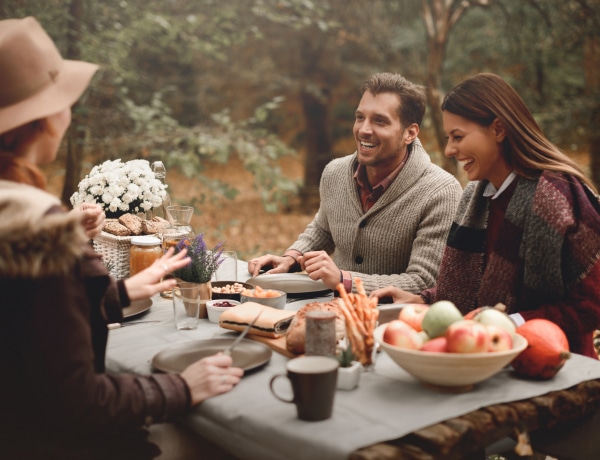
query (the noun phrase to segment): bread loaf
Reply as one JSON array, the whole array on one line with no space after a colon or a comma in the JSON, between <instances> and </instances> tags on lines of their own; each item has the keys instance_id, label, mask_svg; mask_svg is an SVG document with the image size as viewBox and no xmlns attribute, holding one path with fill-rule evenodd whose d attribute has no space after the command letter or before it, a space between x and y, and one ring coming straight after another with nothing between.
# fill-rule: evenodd
<instances>
[{"instance_id":1,"label":"bread loaf","mask_svg":"<svg viewBox=\"0 0 600 460\"><path fill-rule=\"evenodd\" d=\"M103 231L118 236L131 236L131 231L127 227L119 223L117 219L106 219L103 226Z\"/></svg>"},{"instance_id":2,"label":"bread loaf","mask_svg":"<svg viewBox=\"0 0 600 460\"><path fill-rule=\"evenodd\" d=\"M336 329L336 337L338 341L344 338L346 333L345 326L345 319L338 305L338 299L327 302L313 302L305 305L298 310L289 327L286 334L286 347L288 351L297 354L303 354L305 350L306 313L310 311L319 310L334 311L336 315L335 327Z\"/></svg>"},{"instance_id":3,"label":"bread loaf","mask_svg":"<svg viewBox=\"0 0 600 460\"><path fill-rule=\"evenodd\" d=\"M166 225L165 226L169 225L169 221L159 216L153 216L151 220L151 221L156 222L162 225Z\"/></svg>"},{"instance_id":4,"label":"bread loaf","mask_svg":"<svg viewBox=\"0 0 600 460\"><path fill-rule=\"evenodd\" d=\"M154 220L143 220L142 223L142 233L146 235L150 235L162 232L166 227L167 223L166 225Z\"/></svg>"},{"instance_id":5,"label":"bread loaf","mask_svg":"<svg viewBox=\"0 0 600 460\"><path fill-rule=\"evenodd\" d=\"M118 222L125 226L130 230L132 235L142 235L142 219L135 215L130 213L128 213L119 217Z\"/></svg>"}]
</instances>

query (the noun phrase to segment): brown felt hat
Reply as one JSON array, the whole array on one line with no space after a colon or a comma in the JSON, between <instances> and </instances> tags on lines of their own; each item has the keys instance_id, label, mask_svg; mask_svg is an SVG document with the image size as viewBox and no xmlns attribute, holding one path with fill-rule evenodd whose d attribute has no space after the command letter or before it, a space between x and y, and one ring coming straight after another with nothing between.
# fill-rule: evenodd
<instances>
[{"instance_id":1,"label":"brown felt hat","mask_svg":"<svg viewBox=\"0 0 600 460\"><path fill-rule=\"evenodd\" d=\"M58 113L74 104L87 87L98 66L90 63L63 59L54 43L35 18L28 17L23 19L10 19L0 21L0 134L4 133L34 120L39 119Z\"/></svg>"}]
</instances>

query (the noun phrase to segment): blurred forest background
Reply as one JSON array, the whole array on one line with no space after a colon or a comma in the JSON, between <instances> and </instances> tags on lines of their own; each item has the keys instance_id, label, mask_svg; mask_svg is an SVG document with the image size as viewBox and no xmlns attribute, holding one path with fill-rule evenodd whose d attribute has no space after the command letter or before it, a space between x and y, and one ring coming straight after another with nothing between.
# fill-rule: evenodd
<instances>
[{"instance_id":1,"label":"blurred forest background","mask_svg":"<svg viewBox=\"0 0 600 460\"><path fill-rule=\"evenodd\" d=\"M51 190L67 202L82 177L95 165L109 158L163 160L172 201L196 206L194 227L211 241L225 240L226 249L237 250L241 258L284 250L310 221L318 205L317 187L322 169L331 158L353 153L352 128L360 83L375 71L397 72L427 87L429 107L420 136L433 161L460 177L455 164L442 156L444 143L439 106L444 93L466 77L482 71L498 73L512 83L534 113L547 135L582 164L595 183L600 186L600 0L0 0L0 18L36 16L67 58L87 60L102 65L89 90L74 108L73 122L58 159L47 171Z\"/></svg>"}]
</instances>

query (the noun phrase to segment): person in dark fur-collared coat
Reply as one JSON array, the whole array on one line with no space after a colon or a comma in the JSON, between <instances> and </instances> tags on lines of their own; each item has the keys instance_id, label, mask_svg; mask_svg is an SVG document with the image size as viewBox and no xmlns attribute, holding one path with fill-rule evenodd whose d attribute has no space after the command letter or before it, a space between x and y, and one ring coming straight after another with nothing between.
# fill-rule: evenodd
<instances>
[{"instance_id":1,"label":"person in dark fur-collared coat","mask_svg":"<svg viewBox=\"0 0 600 460\"><path fill-rule=\"evenodd\" d=\"M108 333L107 324L122 320L122 307L174 287L175 280L161 281L163 276L189 263L184 250L176 255L170 250L145 270L125 280L116 281L110 277L100 258L87 243L85 229L93 231L94 224L86 226L86 213L67 212L56 198L44 191L44 180L38 166L54 161L61 141L71 121L71 106L88 86L97 66L84 62L63 60L51 39L34 18L0 20L0 361L2 365L0 384L0 457L26 459L131 459L152 458L157 455L145 441L143 426L167 421L183 414L206 398L229 391L240 381L243 371L232 366L231 357L220 354L193 363L180 374L112 375L105 373L104 360Z\"/></svg>"}]
</instances>

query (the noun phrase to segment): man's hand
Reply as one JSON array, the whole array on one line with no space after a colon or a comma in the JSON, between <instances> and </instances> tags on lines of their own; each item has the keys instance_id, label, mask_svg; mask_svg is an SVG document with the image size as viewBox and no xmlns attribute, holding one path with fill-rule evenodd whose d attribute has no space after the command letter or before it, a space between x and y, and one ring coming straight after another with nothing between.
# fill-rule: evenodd
<instances>
[{"instance_id":1,"label":"man's hand","mask_svg":"<svg viewBox=\"0 0 600 460\"><path fill-rule=\"evenodd\" d=\"M273 268L265 272L270 274L281 273L288 273L295 263L295 261L292 257L284 256L277 256L270 254L265 255L248 261L248 272L253 276L257 276L262 268L268 266Z\"/></svg>"},{"instance_id":2,"label":"man's hand","mask_svg":"<svg viewBox=\"0 0 600 460\"><path fill-rule=\"evenodd\" d=\"M340 283L341 271L325 251L310 251L299 257L299 261L303 270L305 270L311 279L316 280L321 280L330 289L335 290L338 284Z\"/></svg>"}]
</instances>

